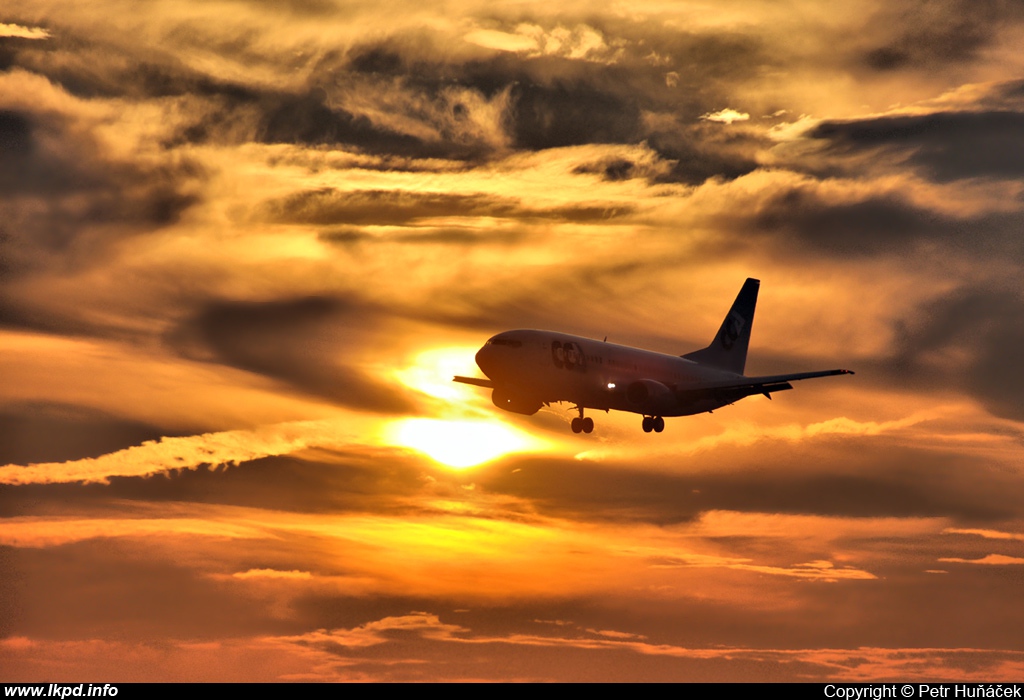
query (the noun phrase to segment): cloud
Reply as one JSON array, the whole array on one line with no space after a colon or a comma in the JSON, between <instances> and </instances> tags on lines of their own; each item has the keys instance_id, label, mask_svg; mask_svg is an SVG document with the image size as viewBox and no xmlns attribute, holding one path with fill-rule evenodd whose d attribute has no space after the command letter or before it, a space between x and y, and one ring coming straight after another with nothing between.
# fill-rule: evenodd
<instances>
[{"instance_id":1,"label":"cloud","mask_svg":"<svg viewBox=\"0 0 1024 700\"><path fill-rule=\"evenodd\" d=\"M537 40L523 33L512 33L487 29L477 29L467 33L464 37L466 41L486 48L504 51L517 52L521 51L528 52L536 51L538 47Z\"/></svg>"},{"instance_id":2,"label":"cloud","mask_svg":"<svg viewBox=\"0 0 1024 700\"><path fill-rule=\"evenodd\" d=\"M808 649L757 648L729 646L713 648L624 640L534 634L490 634L468 630L462 636L436 637L448 627L436 614L423 612L393 615L360 626L308 632L302 635L242 636L211 642L170 639L146 646L118 640L56 640L19 636L0 640L4 652L12 661L12 682L29 682L57 660L73 674L99 668L112 682L140 681L153 678L196 682L222 679L253 680L354 680L369 681L425 679L428 668L449 679L482 678L494 680L535 679L593 681L622 679L730 681L736 678L844 682L873 682L901 680L992 683L1015 680L1024 665L1018 652L1009 649L903 648L872 647ZM603 663L577 671L581 651L600 651ZM331 643L373 639L374 632L385 641L358 646ZM404 630L387 621L411 618L418 626ZM382 647L394 653L382 655Z\"/></svg>"},{"instance_id":3,"label":"cloud","mask_svg":"<svg viewBox=\"0 0 1024 700\"><path fill-rule=\"evenodd\" d=\"M526 84L514 86L510 97L511 103L508 119L508 127L516 147L536 150L591 143L636 143L642 139L640 107L626 98L602 91L584 83L559 82L552 85Z\"/></svg>"},{"instance_id":4,"label":"cloud","mask_svg":"<svg viewBox=\"0 0 1024 700\"><path fill-rule=\"evenodd\" d=\"M690 522L709 511L724 510L751 513L784 513L844 517L946 517L966 523L991 522L1019 515L1020 509L1015 500L1020 488L1012 478L1000 477L999 461L990 463L983 470L977 458L897 446L881 437L875 445L863 435L853 434L846 438L824 434L799 448L787 442L756 442L746 449L725 440L716 450L687 454L675 448L662 455L645 451L647 470L633 468L628 454L576 461L523 457L512 460L520 472L491 469L478 478L487 489L530 500L540 513L589 521L629 523L646 522L661 525ZM793 450L802 455L804 467L792 468ZM961 473L969 466L977 478L966 484ZM856 458L848 450L860 451Z\"/></svg>"},{"instance_id":5,"label":"cloud","mask_svg":"<svg viewBox=\"0 0 1024 700\"><path fill-rule=\"evenodd\" d=\"M1020 110L1003 110L994 111L951 111L917 115L893 115L845 121L824 121L808 133L809 137L827 142L828 151L834 154L872 153L886 157L892 162L904 162L920 170L934 181L945 182L973 178L1019 179L1024 173L1024 145L1018 137L1024 127L1024 114Z\"/></svg>"},{"instance_id":6,"label":"cloud","mask_svg":"<svg viewBox=\"0 0 1024 700\"><path fill-rule=\"evenodd\" d=\"M210 460L193 468L179 466L162 471L163 478L158 479L145 475L108 476L106 481L54 483L54 479L3 489L0 493L0 505L14 514L18 502L30 499L35 505L33 512L96 513L107 510L110 503L153 505L156 511L144 510L140 517L165 514L171 503L207 504L282 512L324 514L358 511L393 515L417 510L415 500L425 492L424 461L412 452L397 454L391 449L349 443L335 450L318 445L287 455L259 457L230 468L213 467L213 455L203 454L195 458ZM273 567L279 571L301 567L312 571L310 563L301 564L288 558L284 561L246 561L240 569ZM437 497L448 497L458 486L435 481L428 492ZM205 510L194 516L217 519ZM236 517L239 511L229 511L228 519ZM113 508L112 516L124 509ZM126 526L130 532L133 524L129 521Z\"/></svg>"},{"instance_id":7,"label":"cloud","mask_svg":"<svg viewBox=\"0 0 1024 700\"><path fill-rule=\"evenodd\" d=\"M752 131L734 131L728 134L721 133L721 127L706 121L693 125L671 121L657 120L650 124L646 142L664 159L672 163L670 173L655 177L654 182L679 182L691 185L699 185L711 179L732 180L755 171L759 166L757 153L767 142L762 134Z\"/></svg>"},{"instance_id":8,"label":"cloud","mask_svg":"<svg viewBox=\"0 0 1024 700\"><path fill-rule=\"evenodd\" d=\"M956 534L977 535L987 539L1018 540L1024 541L1024 534L1020 533L1015 533L1003 532L996 530L991 530L971 528L948 528L942 532L945 534Z\"/></svg>"},{"instance_id":9,"label":"cloud","mask_svg":"<svg viewBox=\"0 0 1024 700\"><path fill-rule=\"evenodd\" d=\"M518 53L529 57L546 56L557 56L572 60L578 60L612 64L623 51L622 47L609 46L601 31L581 23L571 28L560 25L547 29L537 24L520 23L512 33L490 29L477 29L465 34L465 41L487 48Z\"/></svg>"},{"instance_id":10,"label":"cloud","mask_svg":"<svg viewBox=\"0 0 1024 700\"><path fill-rule=\"evenodd\" d=\"M727 124L731 124L738 121L744 121L749 120L750 115L746 113L740 112L731 108L726 108L715 112L710 112L701 116L700 119L713 122L717 122Z\"/></svg>"},{"instance_id":11,"label":"cloud","mask_svg":"<svg viewBox=\"0 0 1024 700\"><path fill-rule=\"evenodd\" d=\"M83 458L94 458L126 447L162 437L162 432L158 427L139 421L115 417L104 412L73 405L53 403L20 403L0 408L0 464L19 464L68 461Z\"/></svg>"},{"instance_id":12,"label":"cloud","mask_svg":"<svg viewBox=\"0 0 1024 700\"><path fill-rule=\"evenodd\" d=\"M700 224L715 226L717 242L721 243L728 231L731 244L745 251L755 265L758 256L784 255L847 266L851 259L861 264L869 257L880 263L896 255L910 255L915 267L907 272L918 275L923 284L933 267L954 256L964 264L957 274L967 274L967 269L1021 254L1022 246L1016 232L1024 218L1024 211L1016 201L1015 184L972 180L972 185L957 187L926 182L902 169L897 172L875 166L885 158L868 161L858 157L843 161L841 168L828 169L813 155L801 161L811 172L799 173L803 166L795 164L796 170L758 169L728 188L728 183L708 184L696 193L700 208L686 212ZM779 165L794 164L790 156L779 158ZM768 245L775 247L775 252L766 251Z\"/></svg>"},{"instance_id":13,"label":"cloud","mask_svg":"<svg viewBox=\"0 0 1024 700\"><path fill-rule=\"evenodd\" d=\"M290 571L282 571L271 569L251 569L244 572L236 572L232 576L241 580L258 579L280 579L291 580L295 579L306 580L313 578L310 572L294 570Z\"/></svg>"},{"instance_id":14,"label":"cloud","mask_svg":"<svg viewBox=\"0 0 1024 700\"><path fill-rule=\"evenodd\" d=\"M102 132L102 122L109 114L84 101L76 100L40 77L14 69L0 76L0 189L5 195L0 205L4 221L0 241L7 273L20 273L49 266L59 259L63 264L86 263L101 256L117 239L151 232L174 222L200 199L196 186L203 179L201 167L184 159L165 158L158 154L133 152L133 144L114 149Z\"/></svg>"},{"instance_id":15,"label":"cloud","mask_svg":"<svg viewBox=\"0 0 1024 700\"><path fill-rule=\"evenodd\" d=\"M345 224L387 226L413 224L423 219L457 216L509 216L517 211L519 203L485 195L407 192L392 190L377 190L345 192L330 188L296 193L282 199L266 203L261 214L274 221L323 225Z\"/></svg>"},{"instance_id":16,"label":"cloud","mask_svg":"<svg viewBox=\"0 0 1024 700\"><path fill-rule=\"evenodd\" d=\"M992 414L1019 420L1024 416L1019 397L1024 388L1024 372L1014 351L1024 343L1024 301L1017 290L994 285L988 286L964 286L927 302L908 316L895 322L896 345L892 356L886 363L888 370L913 382L924 382L931 386L957 386L979 399Z\"/></svg>"},{"instance_id":17,"label":"cloud","mask_svg":"<svg viewBox=\"0 0 1024 700\"><path fill-rule=\"evenodd\" d=\"M122 639L99 640L54 640L20 637L0 641L9 658L17 660L17 670L12 666L10 673L26 682L46 674L53 664L59 663L72 674L100 672L106 680L116 683L144 682L159 678L167 682L212 682L232 679L236 682L299 680L322 680L343 676L341 669L327 675L321 655L295 646L286 647L278 643L268 643L244 637L220 640L201 640L179 639L144 645Z\"/></svg>"},{"instance_id":18,"label":"cloud","mask_svg":"<svg viewBox=\"0 0 1024 700\"><path fill-rule=\"evenodd\" d=\"M49 38L50 34L46 29L39 27L29 27L11 23L0 23L0 37L12 37L26 39L37 40Z\"/></svg>"},{"instance_id":19,"label":"cloud","mask_svg":"<svg viewBox=\"0 0 1024 700\"><path fill-rule=\"evenodd\" d=\"M870 682L896 678L933 679L963 679L964 670L972 669L969 677L976 680L1011 679L1023 663L1018 652L1005 650L920 648L788 649L723 646L711 648L650 641L618 630L573 630L574 634L539 634L534 632L489 634L442 621L437 615L423 612L387 618L350 629L323 630L274 640L289 644L308 645L345 659L347 671L371 649L386 644L406 648L417 636L422 642L412 647L405 663L443 653L438 647L455 646L454 658L491 663L491 654L501 655L507 662L533 649L543 649L551 664L530 664L533 673L550 679L612 680L627 664L633 668L632 678L727 680L764 678L771 668L786 668L790 672L780 677L816 678L821 680ZM562 659L572 658L576 650L602 651L603 670L592 669L585 675L578 677ZM365 659L372 677L417 678L415 666L372 671L372 661ZM481 672L487 678L516 678L508 673ZM732 676L718 663L728 658ZM458 647L473 646L473 653L457 652ZM658 658L676 660L666 667L658 663ZM505 668L506 664L494 664L493 669ZM469 670L458 670L462 678Z\"/></svg>"},{"instance_id":20,"label":"cloud","mask_svg":"<svg viewBox=\"0 0 1024 700\"><path fill-rule=\"evenodd\" d=\"M877 39L881 44L866 51L863 58L865 65L876 71L919 70L936 70L941 66L963 64L978 60L984 50L1011 32L1006 31L1015 25L1019 26L1022 16L1020 9L1012 3L992 2L973 3L962 0L941 0L923 8L917 4L904 2L888 5L870 16L866 36Z\"/></svg>"},{"instance_id":21,"label":"cloud","mask_svg":"<svg viewBox=\"0 0 1024 700\"><path fill-rule=\"evenodd\" d=\"M330 649L339 646L344 648L373 646L389 642L389 633L417 633L427 639L440 640L453 640L461 633L470 631L457 625L443 624L436 614L414 612L407 615L388 617L350 629L321 630L298 637L281 639L277 641L298 642Z\"/></svg>"},{"instance_id":22,"label":"cloud","mask_svg":"<svg viewBox=\"0 0 1024 700\"><path fill-rule=\"evenodd\" d=\"M327 422L308 421L268 426L252 431L241 430L182 437L167 437L96 457L65 462L32 464L27 466L11 465L0 467L0 484L69 483L107 483L111 477L142 477L184 469L196 469L203 465L214 466L233 464L266 456L288 454L315 444L331 444L344 439L341 426Z\"/></svg>"},{"instance_id":23,"label":"cloud","mask_svg":"<svg viewBox=\"0 0 1024 700\"><path fill-rule=\"evenodd\" d=\"M1015 565L1024 564L1024 558L997 554L991 554L979 559L949 558L939 558L938 561L944 562L999 566L1006 565Z\"/></svg>"},{"instance_id":24,"label":"cloud","mask_svg":"<svg viewBox=\"0 0 1024 700\"><path fill-rule=\"evenodd\" d=\"M339 359L339 354L357 338L364 339L373 328L373 317L383 320L387 313L370 305L334 297L319 296L260 302L240 301L210 301L194 316L168 335L168 340L186 354L202 355L203 349L212 353L214 358L229 365L282 380L303 391L326 397L339 404L381 412L400 412L410 410L411 405L399 387L387 385Z\"/></svg>"},{"instance_id":25,"label":"cloud","mask_svg":"<svg viewBox=\"0 0 1024 700\"><path fill-rule=\"evenodd\" d=\"M280 222L322 225L404 226L428 223L424 220L452 217L531 218L576 221L602 221L629 214L632 209L626 205L575 205L543 209L524 206L519 200L480 194L417 193L398 190L369 190L346 192L327 188L297 193L264 204L257 216ZM469 235L469 240L479 242L489 240L487 235ZM422 239L409 236L398 241L411 242ZM345 239L344 233L334 238ZM332 240L329 232L325 238Z\"/></svg>"},{"instance_id":26,"label":"cloud","mask_svg":"<svg viewBox=\"0 0 1024 700\"><path fill-rule=\"evenodd\" d=\"M731 560L699 555L698 556L670 557L654 557L653 565L659 567L723 567L731 569L768 575L774 575L833 583L842 580L872 580L878 578L869 572L852 567L837 568L829 561L818 561L793 565L788 567L777 567L751 564L748 560L735 559Z\"/></svg>"},{"instance_id":27,"label":"cloud","mask_svg":"<svg viewBox=\"0 0 1024 700\"><path fill-rule=\"evenodd\" d=\"M207 519L191 518L134 518L130 519L78 518L68 517L55 519L28 517L5 518L5 532L0 538L0 544L10 547L29 548L40 548L55 547L101 538L159 538L174 535L210 537L220 539L253 539L262 536L258 529L238 524L217 523Z\"/></svg>"},{"instance_id":28,"label":"cloud","mask_svg":"<svg viewBox=\"0 0 1024 700\"><path fill-rule=\"evenodd\" d=\"M326 104L326 94L321 91L315 91L298 95L283 95L271 99L265 107L254 139L266 143L296 143L308 145L324 145L347 144L366 152L422 157L441 156L447 153L441 148L432 148L413 135L393 132L376 126L364 116L357 116L340 107L332 107Z\"/></svg>"},{"instance_id":29,"label":"cloud","mask_svg":"<svg viewBox=\"0 0 1024 700\"><path fill-rule=\"evenodd\" d=\"M499 154L506 140L491 133L496 126L506 133L508 147L535 151L591 143L652 144L668 159L676 160L687 182L700 182L715 175L729 178L753 168L737 166L736 145L704 138L706 134L689 132L687 127L710 110L700 108L705 95L722 78L674 72L676 85L685 79L687 89L680 98L665 94L664 60L651 65L650 56L662 51L698 72L706 67L698 59L711 59L727 75L735 66L757 52L756 43L743 36L715 37L673 34L640 36L636 27L626 23L614 28L619 34L613 40L587 28L558 39L558 51L542 51L517 59L507 52L487 59L457 61L397 40L353 49L349 67L365 77L360 83L366 101L378 102L385 85L391 90L391 112L413 115L395 102L394 91L409 96L407 104L419 104L422 121L422 105L447 101L444 96L452 82L467 87L466 95L479 95L489 107L471 105L479 99L462 99L471 115L491 112L481 133L491 134L479 142L493 144L492 153ZM510 33L490 29L471 35L475 40L498 42L529 35L531 43L550 47L563 30L519 23ZM378 112L377 121L395 119ZM450 130L457 135L465 126ZM624 74L618 65L630 66ZM414 77L410 77L410 66L415 66Z\"/></svg>"}]
</instances>

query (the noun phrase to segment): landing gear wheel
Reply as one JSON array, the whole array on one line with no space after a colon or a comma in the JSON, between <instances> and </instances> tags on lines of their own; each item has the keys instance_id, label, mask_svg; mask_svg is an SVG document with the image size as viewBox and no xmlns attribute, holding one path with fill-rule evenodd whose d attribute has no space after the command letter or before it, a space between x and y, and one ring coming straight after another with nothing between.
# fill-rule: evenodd
<instances>
[{"instance_id":1,"label":"landing gear wheel","mask_svg":"<svg viewBox=\"0 0 1024 700\"><path fill-rule=\"evenodd\" d=\"M571 422L571 428L574 433L580 433L584 428L584 421L578 417L574 417Z\"/></svg>"},{"instance_id":2,"label":"landing gear wheel","mask_svg":"<svg viewBox=\"0 0 1024 700\"><path fill-rule=\"evenodd\" d=\"M654 428L654 423L651 417L646 416L643 418L642 425L643 431L646 433L650 433Z\"/></svg>"},{"instance_id":3,"label":"landing gear wheel","mask_svg":"<svg viewBox=\"0 0 1024 700\"><path fill-rule=\"evenodd\" d=\"M664 430L665 424L663 417L659 416L653 418L652 422L652 426L655 432L660 433Z\"/></svg>"},{"instance_id":4,"label":"landing gear wheel","mask_svg":"<svg viewBox=\"0 0 1024 700\"><path fill-rule=\"evenodd\" d=\"M583 432L588 434L592 433L594 427L594 423L593 419L589 417L582 418L582 428Z\"/></svg>"}]
</instances>

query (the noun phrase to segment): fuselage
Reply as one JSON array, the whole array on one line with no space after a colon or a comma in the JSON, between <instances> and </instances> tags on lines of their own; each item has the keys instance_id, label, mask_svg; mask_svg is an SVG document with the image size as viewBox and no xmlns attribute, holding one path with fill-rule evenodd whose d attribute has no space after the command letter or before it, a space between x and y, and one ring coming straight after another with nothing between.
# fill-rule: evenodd
<instances>
[{"instance_id":1,"label":"fuselage","mask_svg":"<svg viewBox=\"0 0 1024 700\"><path fill-rule=\"evenodd\" d=\"M485 375L493 381L496 391L510 393L527 407L536 404L567 401L583 407L601 410L618 410L662 416L681 416L710 411L733 402L740 397L724 398L708 391L706 396L697 395L702 386L739 379L742 375L705 366L684 358L557 332L537 330L511 330L494 336L476 353L476 362Z\"/></svg>"}]
</instances>

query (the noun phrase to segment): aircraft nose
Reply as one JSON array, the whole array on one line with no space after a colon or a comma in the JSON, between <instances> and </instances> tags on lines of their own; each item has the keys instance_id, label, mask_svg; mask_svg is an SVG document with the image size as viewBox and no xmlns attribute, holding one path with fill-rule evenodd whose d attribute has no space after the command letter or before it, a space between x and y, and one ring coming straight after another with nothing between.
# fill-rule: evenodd
<instances>
[{"instance_id":1,"label":"aircraft nose","mask_svg":"<svg viewBox=\"0 0 1024 700\"><path fill-rule=\"evenodd\" d=\"M496 376L502 374L502 368L503 360L500 350L488 342L485 346L476 351L476 364L482 373L491 379L497 379Z\"/></svg>"},{"instance_id":2,"label":"aircraft nose","mask_svg":"<svg viewBox=\"0 0 1024 700\"><path fill-rule=\"evenodd\" d=\"M478 366L484 374L490 377L491 375L489 370L493 369L493 360L492 351L493 349L485 345L475 354L475 360Z\"/></svg>"}]
</instances>

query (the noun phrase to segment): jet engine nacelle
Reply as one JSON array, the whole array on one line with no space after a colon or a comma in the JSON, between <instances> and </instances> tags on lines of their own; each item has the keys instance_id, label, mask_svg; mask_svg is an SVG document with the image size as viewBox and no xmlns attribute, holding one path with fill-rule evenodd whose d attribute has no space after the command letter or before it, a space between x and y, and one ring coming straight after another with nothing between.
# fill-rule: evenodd
<instances>
[{"instance_id":1,"label":"jet engine nacelle","mask_svg":"<svg viewBox=\"0 0 1024 700\"><path fill-rule=\"evenodd\" d=\"M510 392L500 388L494 388L492 395L492 401L497 407L510 412L526 415L533 415L543 406L541 401Z\"/></svg>"},{"instance_id":2,"label":"jet engine nacelle","mask_svg":"<svg viewBox=\"0 0 1024 700\"><path fill-rule=\"evenodd\" d=\"M627 387L626 394L627 399L638 411L648 415L660 415L671 414L677 406L676 398L670 388L663 383L650 379L642 379L632 383Z\"/></svg>"}]
</instances>

